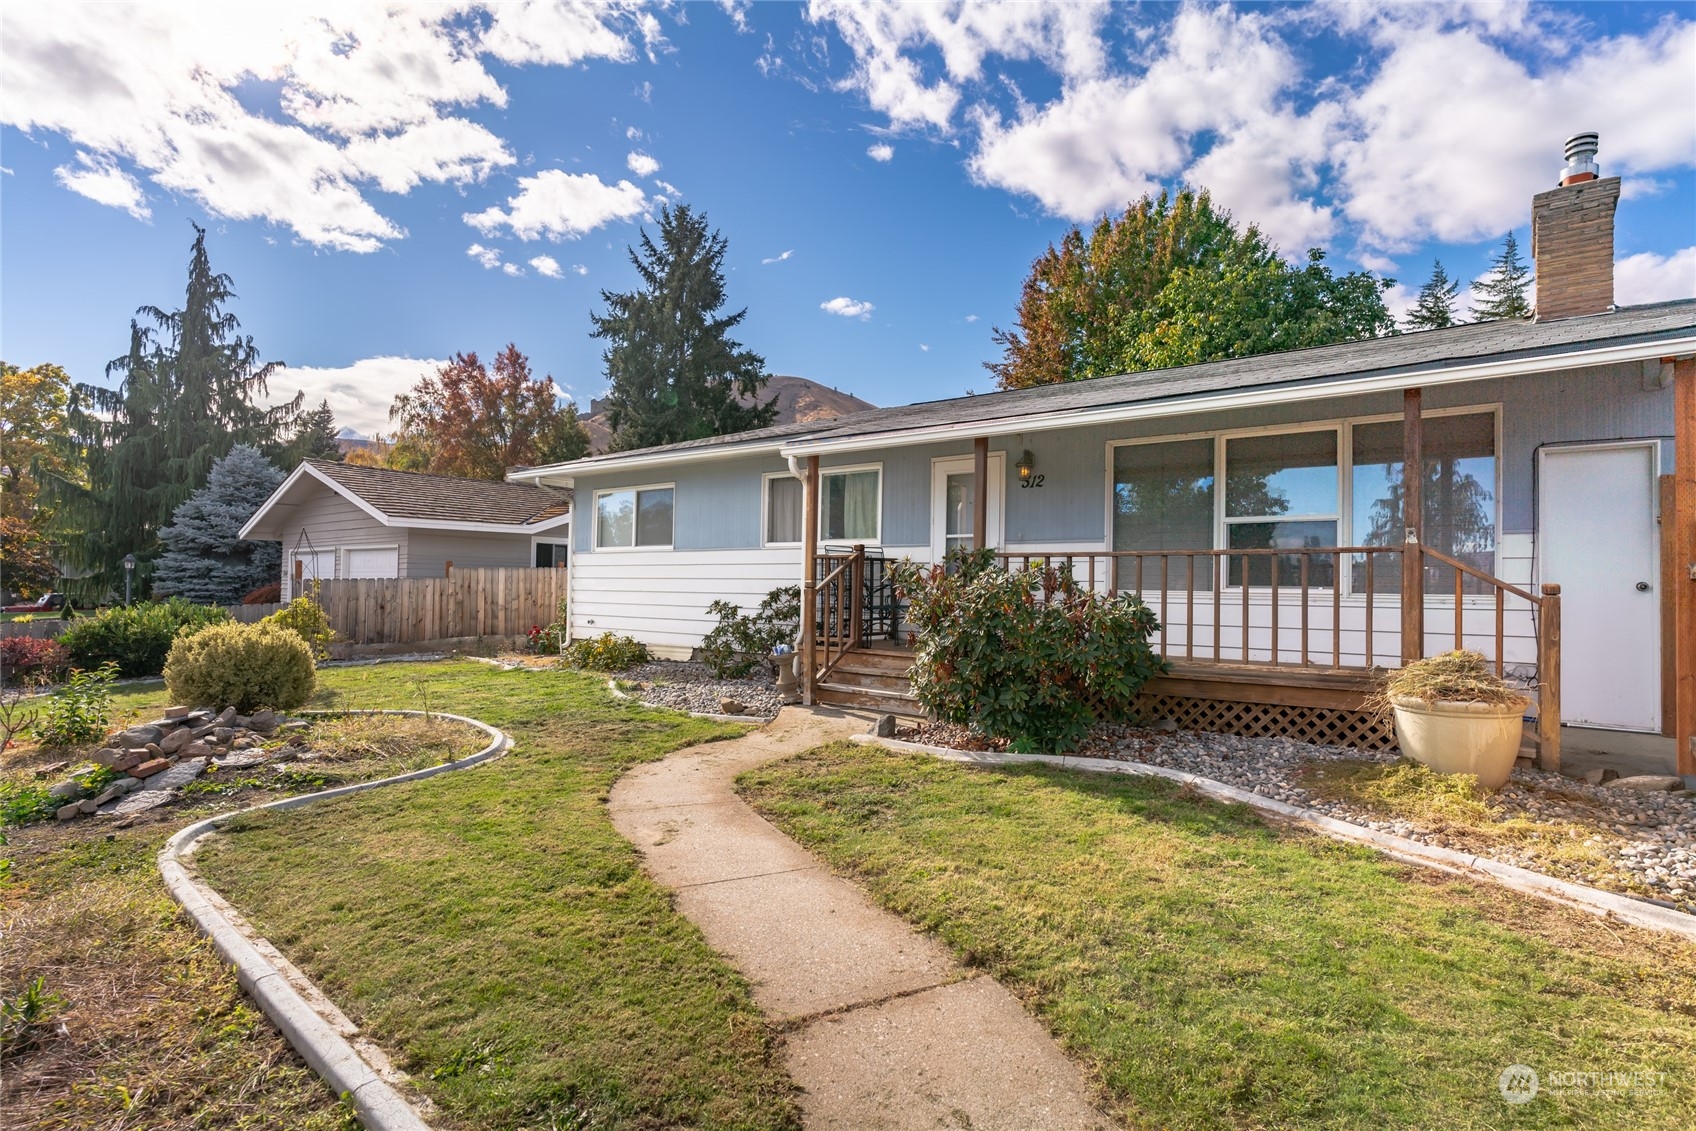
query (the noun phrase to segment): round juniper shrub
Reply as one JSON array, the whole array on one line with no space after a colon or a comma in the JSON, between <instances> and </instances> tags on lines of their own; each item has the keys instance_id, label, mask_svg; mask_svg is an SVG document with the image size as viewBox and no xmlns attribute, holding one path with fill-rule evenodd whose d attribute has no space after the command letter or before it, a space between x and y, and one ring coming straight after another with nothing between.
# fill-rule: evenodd
<instances>
[{"instance_id":1,"label":"round juniper shrub","mask_svg":"<svg viewBox=\"0 0 1696 1131\"><path fill-rule=\"evenodd\" d=\"M211 626L174 640L164 667L165 681L173 699L180 703L220 709L231 705L244 715L263 707L289 711L305 703L315 689L316 675L312 649L298 633L271 623L241 624L232 622Z\"/></svg>"}]
</instances>

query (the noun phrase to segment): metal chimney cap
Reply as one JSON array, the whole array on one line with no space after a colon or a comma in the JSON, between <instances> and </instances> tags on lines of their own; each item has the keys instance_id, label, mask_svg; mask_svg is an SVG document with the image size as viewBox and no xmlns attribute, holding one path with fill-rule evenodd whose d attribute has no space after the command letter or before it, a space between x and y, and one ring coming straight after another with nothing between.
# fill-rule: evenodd
<instances>
[{"instance_id":1,"label":"metal chimney cap","mask_svg":"<svg viewBox=\"0 0 1696 1131\"><path fill-rule=\"evenodd\" d=\"M1594 159L1599 151L1599 134L1593 131L1573 135L1566 140L1564 150L1567 165L1562 171L1560 183L1564 185L1579 181L1597 179L1600 171Z\"/></svg>"}]
</instances>

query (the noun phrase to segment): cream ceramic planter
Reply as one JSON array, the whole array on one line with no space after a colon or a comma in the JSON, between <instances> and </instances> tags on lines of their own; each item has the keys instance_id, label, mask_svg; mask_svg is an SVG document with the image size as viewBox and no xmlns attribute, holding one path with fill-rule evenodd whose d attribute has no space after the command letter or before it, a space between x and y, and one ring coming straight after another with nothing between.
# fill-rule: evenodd
<instances>
[{"instance_id":1,"label":"cream ceramic planter","mask_svg":"<svg viewBox=\"0 0 1696 1131\"><path fill-rule=\"evenodd\" d=\"M1428 701L1398 697L1393 700L1395 730L1403 754L1439 773L1463 773L1476 775L1480 788L1492 792L1506 784L1521 745L1523 707L1473 702Z\"/></svg>"}]
</instances>

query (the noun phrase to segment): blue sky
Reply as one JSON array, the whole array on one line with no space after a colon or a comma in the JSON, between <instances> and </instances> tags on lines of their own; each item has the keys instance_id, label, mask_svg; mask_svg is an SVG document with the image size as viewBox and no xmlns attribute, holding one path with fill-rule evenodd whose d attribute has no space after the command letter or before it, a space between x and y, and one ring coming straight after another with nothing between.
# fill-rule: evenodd
<instances>
[{"instance_id":1,"label":"blue sky","mask_svg":"<svg viewBox=\"0 0 1696 1131\"><path fill-rule=\"evenodd\" d=\"M435 358L515 343L582 404L603 390L599 343L587 336L600 291L634 284L624 249L664 200L694 204L729 238L729 299L749 312L740 336L778 373L800 374L888 405L990 388L991 326L1008 325L1028 263L1070 226L1162 185L1199 183L1291 253L1324 245L1339 269L1366 267L1402 279L1401 305L1439 257L1462 280L1476 278L1508 229L1525 241L1530 194L1555 183L1567 134L1599 129L1603 174L1626 177L1616 248L1620 302L1696 295L1696 4L936 5L828 4L480 5L384 10L371 5L276 9L259 6L8 4L0 20L0 350L10 363L60 362L80 380L101 381L137 306L180 302L192 220L208 226L213 265L235 277L238 315L265 355L290 365L276 392L305 388L363 433L380 427L387 402Z\"/></svg>"}]
</instances>

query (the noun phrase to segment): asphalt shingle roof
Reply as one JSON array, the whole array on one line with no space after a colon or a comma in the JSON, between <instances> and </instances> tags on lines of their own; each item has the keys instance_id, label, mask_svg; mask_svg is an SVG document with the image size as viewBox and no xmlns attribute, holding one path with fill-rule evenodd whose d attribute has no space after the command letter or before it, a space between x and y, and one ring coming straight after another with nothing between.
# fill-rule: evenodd
<instances>
[{"instance_id":1,"label":"asphalt shingle roof","mask_svg":"<svg viewBox=\"0 0 1696 1131\"><path fill-rule=\"evenodd\" d=\"M1687 335L1696 330L1696 299L1623 308L1607 314L1542 322L1502 320L1257 356L871 410L827 420L793 424L590 458L570 466L584 471L628 457L802 439L842 439L951 424L984 423L1043 414L1153 402L1247 389L1324 384L1394 372L1421 372L1486 361L1552 356L1600 345L1619 345Z\"/></svg>"},{"instance_id":2,"label":"asphalt shingle roof","mask_svg":"<svg viewBox=\"0 0 1696 1131\"><path fill-rule=\"evenodd\" d=\"M375 468L315 459L308 461L314 469L391 518L524 525L563 515L570 509L570 494L530 485Z\"/></svg>"}]
</instances>

